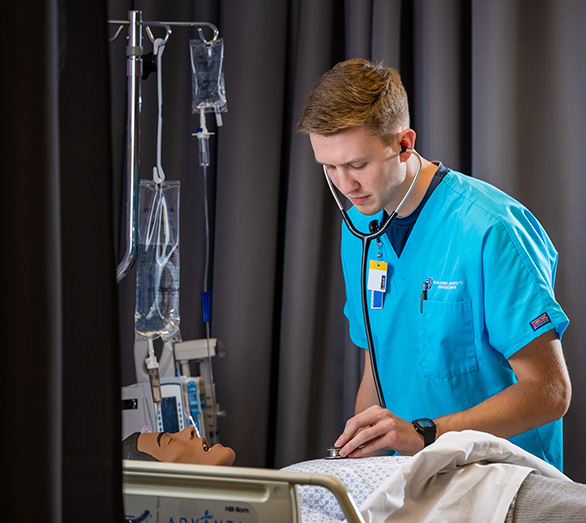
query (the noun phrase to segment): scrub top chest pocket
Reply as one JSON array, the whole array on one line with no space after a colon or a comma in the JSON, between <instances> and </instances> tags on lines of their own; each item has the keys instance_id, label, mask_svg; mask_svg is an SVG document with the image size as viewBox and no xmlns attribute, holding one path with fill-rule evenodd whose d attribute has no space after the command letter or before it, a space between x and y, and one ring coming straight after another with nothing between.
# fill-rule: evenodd
<instances>
[{"instance_id":1,"label":"scrub top chest pocket","mask_svg":"<svg viewBox=\"0 0 586 523\"><path fill-rule=\"evenodd\" d=\"M418 313L420 322L418 346L418 363L417 372L421 377L440 379L444 379L476 371L478 366L474 340L474 328L471 301L436 301L425 299Z\"/></svg>"}]
</instances>

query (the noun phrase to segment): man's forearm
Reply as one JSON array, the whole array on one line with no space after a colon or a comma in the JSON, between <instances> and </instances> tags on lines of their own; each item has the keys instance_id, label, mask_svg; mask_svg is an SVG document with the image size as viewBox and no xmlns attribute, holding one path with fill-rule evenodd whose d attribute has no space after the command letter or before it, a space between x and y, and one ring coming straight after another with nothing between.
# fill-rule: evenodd
<instances>
[{"instance_id":1,"label":"man's forearm","mask_svg":"<svg viewBox=\"0 0 586 523\"><path fill-rule=\"evenodd\" d=\"M378 399L376 395L376 391L373 384L368 384L363 380L360 386L356 396L355 409L355 415L365 410L370 406L378 404Z\"/></svg>"},{"instance_id":2,"label":"man's forearm","mask_svg":"<svg viewBox=\"0 0 586 523\"><path fill-rule=\"evenodd\" d=\"M355 414L358 414L373 405L378 405L378 397L377 395L373 377L369 351L365 349L364 354L364 369L362 379L356 396L355 409Z\"/></svg>"},{"instance_id":3,"label":"man's forearm","mask_svg":"<svg viewBox=\"0 0 586 523\"><path fill-rule=\"evenodd\" d=\"M437 436L449 431L474 430L486 432L507 439L562 417L566 409L558 406L564 404L565 400L556 394L545 390L541 383L526 383L518 382L468 410L457 412L440 417L434 420L437 426Z\"/></svg>"}]
</instances>

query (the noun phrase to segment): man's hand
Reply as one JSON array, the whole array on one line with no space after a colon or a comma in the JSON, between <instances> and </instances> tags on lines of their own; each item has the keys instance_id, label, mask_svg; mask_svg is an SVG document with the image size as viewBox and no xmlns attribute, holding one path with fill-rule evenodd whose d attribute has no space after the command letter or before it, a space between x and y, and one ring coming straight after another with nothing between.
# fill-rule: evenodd
<instances>
[{"instance_id":1,"label":"man's hand","mask_svg":"<svg viewBox=\"0 0 586 523\"><path fill-rule=\"evenodd\" d=\"M424 447L423 437L416 431L411 422L398 418L389 411L378 406L371 406L348 420L343 433L335 443L335 447L341 447L340 456L354 458L366 456L378 450L385 449L393 449L404 455L413 455Z\"/></svg>"}]
</instances>

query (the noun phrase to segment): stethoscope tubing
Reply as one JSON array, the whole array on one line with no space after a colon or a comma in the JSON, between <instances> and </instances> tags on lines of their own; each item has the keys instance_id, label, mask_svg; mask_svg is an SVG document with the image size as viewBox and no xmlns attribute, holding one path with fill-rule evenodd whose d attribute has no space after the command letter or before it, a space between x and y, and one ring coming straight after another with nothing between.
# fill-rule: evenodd
<instances>
[{"instance_id":1,"label":"stethoscope tubing","mask_svg":"<svg viewBox=\"0 0 586 523\"><path fill-rule=\"evenodd\" d=\"M369 312L368 308L367 285L367 274L368 254L370 243L384 234L393 222L410 195L418 179L422 169L422 160L420 155L414 149L408 149L404 152L414 153L420 163L417 172L407 192L397 207L389 216L381 226L368 233L363 233L356 228L342 205L324 164L323 169L330 190L337 204L345 224L353 235L362 241L361 276L361 303L372 373L379 406L383 408L387 407L385 402L377 366Z\"/></svg>"}]
</instances>

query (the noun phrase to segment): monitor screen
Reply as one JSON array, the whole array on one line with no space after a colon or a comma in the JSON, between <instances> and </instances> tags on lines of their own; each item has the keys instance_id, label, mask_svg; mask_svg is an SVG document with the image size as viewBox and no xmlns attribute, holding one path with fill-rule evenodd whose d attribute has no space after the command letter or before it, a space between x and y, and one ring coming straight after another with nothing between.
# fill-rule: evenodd
<instances>
[{"instance_id":1,"label":"monitor screen","mask_svg":"<svg viewBox=\"0 0 586 523\"><path fill-rule=\"evenodd\" d=\"M174 395L173 396L165 397L164 396L161 404L161 408L163 424L164 431L172 433L178 432L180 430L179 423L177 408L177 401Z\"/></svg>"}]
</instances>

